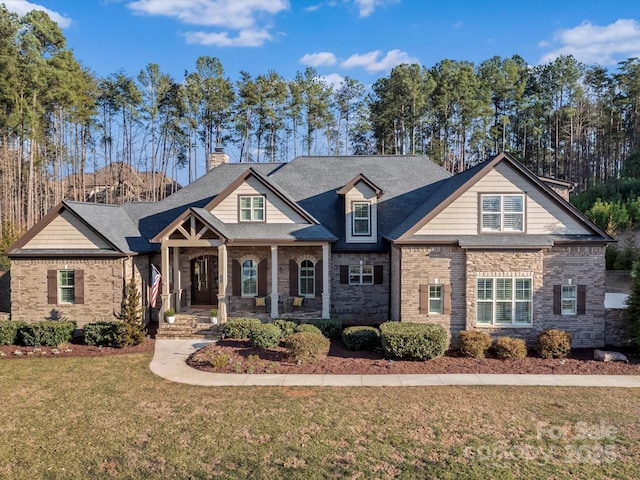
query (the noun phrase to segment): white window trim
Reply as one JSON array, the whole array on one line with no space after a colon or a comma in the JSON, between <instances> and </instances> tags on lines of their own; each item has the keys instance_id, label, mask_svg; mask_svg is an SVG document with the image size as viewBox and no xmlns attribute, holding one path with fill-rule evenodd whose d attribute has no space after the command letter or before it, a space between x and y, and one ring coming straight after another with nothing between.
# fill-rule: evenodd
<instances>
[{"instance_id":1,"label":"white window trim","mask_svg":"<svg viewBox=\"0 0 640 480\"><path fill-rule=\"evenodd\" d=\"M258 283L258 262L255 260L250 258L242 261L241 266L241 297L253 297L258 295L259 288ZM255 270L255 292L245 292L245 263L249 261L253 262Z\"/></svg>"},{"instance_id":2,"label":"white window trim","mask_svg":"<svg viewBox=\"0 0 640 480\"><path fill-rule=\"evenodd\" d=\"M306 259L299 262L298 268L298 290L299 296L309 298L315 297L315 263L311 260ZM307 261L312 265L309 270L311 271L311 276L303 277L306 279L311 278L312 282L312 288L310 293L303 293L302 291L303 279L302 275L303 269L302 264ZM306 269L309 267L303 267Z\"/></svg>"},{"instance_id":3,"label":"white window trim","mask_svg":"<svg viewBox=\"0 0 640 480\"><path fill-rule=\"evenodd\" d=\"M561 315L566 316L570 316L577 315L577 285L561 285ZM565 288L570 288L573 292L573 296L565 296ZM565 302L572 302L572 310L565 310Z\"/></svg>"},{"instance_id":4,"label":"white window trim","mask_svg":"<svg viewBox=\"0 0 640 480\"><path fill-rule=\"evenodd\" d=\"M239 198L239 214L238 212L240 222L266 222L266 198L262 195L240 195ZM246 208L242 208L242 201L247 198L250 199L250 207ZM250 213L250 219L242 219L242 212L248 210ZM254 204L254 200L261 199L262 201L262 206L258 207ZM262 218L257 218L257 212L262 212Z\"/></svg>"},{"instance_id":5,"label":"white window trim","mask_svg":"<svg viewBox=\"0 0 640 480\"><path fill-rule=\"evenodd\" d=\"M476 281L476 327L499 327L516 328L520 327L529 328L533 325L533 302L534 286L532 277L516 277L478 277ZM511 323L501 322L496 322L497 307L497 303L507 302L502 300L497 300L496 280L512 280L511 295ZM530 298L526 300L518 300L516 297L516 280L528 280L530 283ZM530 315L529 322L515 322L516 312L516 305L519 303L526 303L530 304ZM492 280L492 298L488 300L480 300L478 294L478 288L480 280ZM492 321L489 323L478 321L479 309L479 305L483 303L491 303L492 307Z\"/></svg>"},{"instance_id":6,"label":"white window trim","mask_svg":"<svg viewBox=\"0 0 640 480\"><path fill-rule=\"evenodd\" d=\"M75 271L68 269L58 270L57 277L58 303L61 304L69 304L67 305L75 304ZM62 276L64 272L70 272L73 278L73 285L63 285ZM62 292L67 290L72 292L71 296L74 300L64 300L63 297Z\"/></svg>"},{"instance_id":7,"label":"white window trim","mask_svg":"<svg viewBox=\"0 0 640 480\"><path fill-rule=\"evenodd\" d=\"M362 265L349 265L349 285L374 285L374 269L373 265L367 264ZM370 269L370 273L364 273L365 269ZM370 282L368 281L366 282L364 280L370 278Z\"/></svg>"},{"instance_id":8,"label":"white window trim","mask_svg":"<svg viewBox=\"0 0 640 480\"><path fill-rule=\"evenodd\" d=\"M355 237L367 237L371 236L372 210L371 202L363 201L353 201L351 206L352 216L352 235ZM356 221L367 220L367 232L356 232ZM356 205L366 205L367 209L366 208L367 213L366 217L356 217Z\"/></svg>"},{"instance_id":9,"label":"white window trim","mask_svg":"<svg viewBox=\"0 0 640 480\"><path fill-rule=\"evenodd\" d=\"M429 290L428 313L431 315L440 315L444 313L444 285L440 284L429 284ZM440 306L438 309L432 308L432 300L439 301ZM432 296L433 289L435 289L439 292L437 296Z\"/></svg>"},{"instance_id":10,"label":"white window trim","mask_svg":"<svg viewBox=\"0 0 640 480\"><path fill-rule=\"evenodd\" d=\"M518 193L511 194L482 194L480 197L480 209L481 213L480 218L480 228L481 232L496 232L519 233L524 233L526 229L525 224L526 220L525 215L526 210L525 205L526 199L524 194ZM522 197L522 211L518 212L505 212L504 201L506 197ZM504 223L505 214L518 214L522 216L522 229L505 229L505 221ZM498 212L488 211L484 212L484 197L500 197L500 207ZM484 226L484 219L485 215L500 215L500 225L498 229L486 228Z\"/></svg>"}]
</instances>

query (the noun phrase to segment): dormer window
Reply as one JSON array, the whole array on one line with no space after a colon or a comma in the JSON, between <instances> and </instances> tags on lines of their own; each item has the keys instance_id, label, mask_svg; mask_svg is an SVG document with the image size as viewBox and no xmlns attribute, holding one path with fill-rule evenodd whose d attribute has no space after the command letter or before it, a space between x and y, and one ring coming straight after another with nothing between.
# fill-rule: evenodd
<instances>
[{"instance_id":1,"label":"dormer window","mask_svg":"<svg viewBox=\"0 0 640 480\"><path fill-rule=\"evenodd\" d=\"M353 216L352 231L354 236L367 236L371 235L371 204L367 202L354 202L352 206Z\"/></svg>"},{"instance_id":2,"label":"dormer window","mask_svg":"<svg viewBox=\"0 0 640 480\"><path fill-rule=\"evenodd\" d=\"M240 222L265 222L265 202L263 196L255 195L250 196L239 196L239 206Z\"/></svg>"},{"instance_id":3,"label":"dormer window","mask_svg":"<svg viewBox=\"0 0 640 480\"><path fill-rule=\"evenodd\" d=\"M481 195L481 231L486 232L524 232L524 194L491 194L491 195Z\"/></svg>"}]
</instances>

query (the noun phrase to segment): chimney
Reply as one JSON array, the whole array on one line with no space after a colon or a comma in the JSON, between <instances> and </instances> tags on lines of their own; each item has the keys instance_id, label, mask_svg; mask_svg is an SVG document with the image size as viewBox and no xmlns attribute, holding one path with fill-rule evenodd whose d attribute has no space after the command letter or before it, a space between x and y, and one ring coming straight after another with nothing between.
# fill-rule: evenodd
<instances>
[{"instance_id":1,"label":"chimney","mask_svg":"<svg viewBox=\"0 0 640 480\"><path fill-rule=\"evenodd\" d=\"M216 167L224 163L229 163L229 157L224 151L224 147L215 147L215 151L209 154L208 159L208 171L210 171Z\"/></svg>"}]
</instances>

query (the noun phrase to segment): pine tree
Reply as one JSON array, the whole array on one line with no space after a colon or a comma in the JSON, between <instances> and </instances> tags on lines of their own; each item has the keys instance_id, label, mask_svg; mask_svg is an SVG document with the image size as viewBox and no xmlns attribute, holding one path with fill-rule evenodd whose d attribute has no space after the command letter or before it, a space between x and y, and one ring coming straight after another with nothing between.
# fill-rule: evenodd
<instances>
[{"instance_id":1,"label":"pine tree","mask_svg":"<svg viewBox=\"0 0 640 480\"><path fill-rule=\"evenodd\" d=\"M627 322L629 336L636 346L640 347L640 261L633 262L632 275L632 288L631 293L627 300L627 308L625 311L624 315Z\"/></svg>"},{"instance_id":2,"label":"pine tree","mask_svg":"<svg viewBox=\"0 0 640 480\"><path fill-rule=\"evenodd\" d=\"M118 330L116 343L118 347L138 345L143 342L146 334L146 329L141 320L143 309L141 306L141 295L136 284L134 276L132 276L126 288L126 295L121 304L121 309L120 313L114 313L115 317L122 322L121 326Z\"/></svg>"}]
</instances>

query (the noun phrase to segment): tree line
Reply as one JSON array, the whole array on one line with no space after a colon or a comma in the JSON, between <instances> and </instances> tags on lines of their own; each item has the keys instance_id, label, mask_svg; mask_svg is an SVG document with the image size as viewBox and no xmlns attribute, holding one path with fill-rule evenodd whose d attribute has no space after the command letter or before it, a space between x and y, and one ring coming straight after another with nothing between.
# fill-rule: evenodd
<instances>
[{"instance_id":1,"label":"tree line","mask_svg":"<svg viewBox=\"0 0 640 480\"><path fill-rule=\"evenodd\" d=\"M339 86L330 86L312 67L298 73L290 80L273 71L255 76L244 70L232 81L216 57L203 56L180 78L174 78L152 62L134 76L122 71L99 78L75 59L59 26L42 11L33 11L21 17L0 6L0 218L4 243L32 225L61 199L84 200L90 187L85 173L125 165L152 172L145 198L156 200L166 194L160 180L166 175L175 179L179 170L187 169L189 182L205 173L206 154L219 146L234 147L239 162L287 161L298 155L424 154L455 174L500 151L509 151L536 174L574 182L579 192L595 184L618 178L640 138L640 59L628 58L611 71L597 65L584 65L570 55L533 67L517 54L509 58L494 57L480 63L445 59L430 67L413 64L399 65L368 88L355 78L345 77Z\"/></svg>"}]
</instances>

